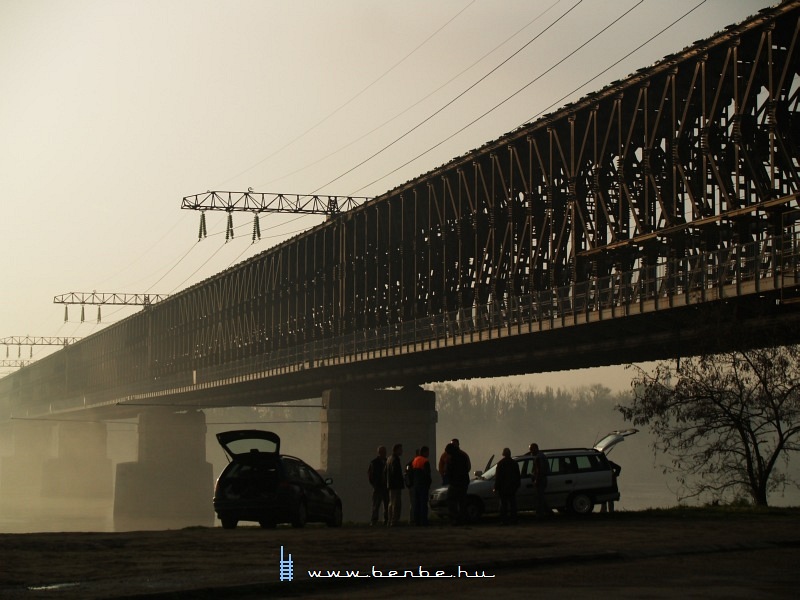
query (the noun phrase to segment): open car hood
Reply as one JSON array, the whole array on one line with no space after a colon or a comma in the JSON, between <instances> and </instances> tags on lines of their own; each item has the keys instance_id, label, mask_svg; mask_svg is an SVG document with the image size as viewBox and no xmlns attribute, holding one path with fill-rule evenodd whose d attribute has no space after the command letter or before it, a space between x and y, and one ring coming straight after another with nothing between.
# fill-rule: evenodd
<instances>
[{"instance_id":1,"label":"open car hood","mask_svg":"<svg viewBox=\"0 0 800 600\"><path fill-rule=\"evenodd\" d=\"M609 433L598 442L597 442L593 448L607 454L611 449L619 443L625 440L625 438L638 432L638 429L627 429L625 430L616 430Z\"/></svg>"},{"instance_id":2,"label":"open car hood","mask_svg":"<svg viewBox=\"0 0 800 600\"><path fill-rule=\"evenodd\" d=\"M279 454L280 448L280 437L276 434L272 432L259 430L236 430L216 434L217 440L225 451L232 459L244 455L257 453L272 454Z\"/></svg>"}]
</instances>

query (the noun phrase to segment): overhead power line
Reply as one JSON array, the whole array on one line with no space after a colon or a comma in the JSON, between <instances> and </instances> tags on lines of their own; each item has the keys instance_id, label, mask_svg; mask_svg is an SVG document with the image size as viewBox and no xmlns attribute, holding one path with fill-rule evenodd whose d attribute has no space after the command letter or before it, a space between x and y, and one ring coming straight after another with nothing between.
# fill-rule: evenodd
<instances>
[{"instance_id":1,"label":"overhead power line","mask_svg":"<svg viewBox=\"0 0 800 600\"><path fill-rule=\"evenodd\" d=\"M385 77L431 40L470 7L476 0L472 0L410 52L384 72L377 78L363 88L349 99L312 126L296 137L256 163L246 169L222 182L224 184L244 174L278 154L298 141L307 135L332 117L346 107Z\"/></svg>"},{"instance_id":2,"label":"overhead power line","mask_svg":"<svg viewBox=\"0 0 800 600\"><path fill-rule=\"evenodd\" d=\"M645 0L640 0L637 4L630 8L604 28L580 45L549 68L509 96L456 131L436 144L377 179L368 184L359 189L364 189L391 175L429 153L487 116L514 97L529 87L548 73L578 52L642 4Z\"/></svg>"},{"instance_id":3,"label":"overhead power line","mask_svg":"<svg viewBox=\"0 0 800 600\"><path fill-rule=\"evenodd\" d=\"M465 89L434 112L407 131L386 145L354 166L325 184L323 187L327 187L373 159L409 135L450 106L469 92L529 46L568 15L584 1L579 0L554 21L521 47ZM363 186L359 189L363 189L368 186ZM406 163L413 162L416 158ZM402 167L394 170L392 173ZM383 178L374 181L380 181Z\"/></svg>"}]
</instances>

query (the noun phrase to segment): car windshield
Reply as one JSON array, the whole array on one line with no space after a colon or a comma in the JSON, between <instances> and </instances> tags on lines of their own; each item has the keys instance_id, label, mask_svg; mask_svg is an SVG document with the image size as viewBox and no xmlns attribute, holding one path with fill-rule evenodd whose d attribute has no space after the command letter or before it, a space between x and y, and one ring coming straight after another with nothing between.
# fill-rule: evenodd
<instances>
[{"instance_id":1,"label":"car windshield","mask_svg":"<svg viewBox=\"0 0 800 600\"><path fill-rule=\"evenodd\" d=\"M497 468L497 464L495 464L482 474L479 478L482 479L486 480L490 480L495 478L496 468Z\"/></svg>"}]
</instances>

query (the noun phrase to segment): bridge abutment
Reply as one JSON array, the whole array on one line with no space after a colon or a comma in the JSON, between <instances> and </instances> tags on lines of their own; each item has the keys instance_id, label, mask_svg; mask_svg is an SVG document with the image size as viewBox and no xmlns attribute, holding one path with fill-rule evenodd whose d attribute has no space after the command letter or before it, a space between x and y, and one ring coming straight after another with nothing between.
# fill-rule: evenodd
<instances>
[{"instance_id":1,"label":"bridge abutment","mask_svg":"<svg viewBox=\"0 0 800 600\"><path fill-rule=\"evenodd\" d=\"M324 407L321 416L321 470L333 480L333 487L342 499L344 519L358 522L369 521L371 513L371 489L367 477L368 464L375 457L378 446L386 446L389 456L395 443L403 444L403 465L413 458L415 450L424 445L429 447L434 483L438 480L435 474L437 455L435 444L437 415L435 408L435 393L415 387L396 390L372 390L360 388L339 388L324 391L322 398ZM403 497L403 520L407 519L410 507L407 493Z\"/></svg>"},{"instance_id":2,"label":"bridge abutment","mask_svg":"<svg viewBox=\"0 0 800 600\"><path fill-rule=\"evenodd\" d=\"M114 506L114 518L115 530L176 528L197 525L212 526L214 522L212 502L213 490L212 464L206 461L205 439L206 433L205 415L200 411L177 413L163 409L150 409L139 414L138 462L119 463L117 467Z\"/></svg>"}]
</instances>

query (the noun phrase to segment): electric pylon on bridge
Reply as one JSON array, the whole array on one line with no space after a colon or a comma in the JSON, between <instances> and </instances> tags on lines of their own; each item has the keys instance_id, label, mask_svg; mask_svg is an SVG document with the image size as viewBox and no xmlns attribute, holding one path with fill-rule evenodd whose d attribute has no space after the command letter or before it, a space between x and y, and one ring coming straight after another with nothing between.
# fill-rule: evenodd
<instances>
[{"instance_id":1,"label":"electric pylon on bridge","mask_svg":"<svg viewBox=\"0 0 800 600\"><path fill-rule=\"evenodd\" d=\"M98 305L97 323L101 322L101 305L136 305L147 306L161 301L167 298L168 294L153 294L99 293L95 291L90 293L72 292L54 297L54 303L68 305L73 304L77 304L81 305L81 322L85 322L85 305ZM68 306L65 306L64 322L68 321Z\"/></svg>"},{"instance_id":2,"label":"electric pylon on bridge","mask_svg":"<svg viewBox=\"0 0 800 600\"><path fill-rule=\"evenodd\" d=\"M15 368L22 367L26 366L32 362L32 360L16 359L0 359L0 368L8 368L10 367Z\"/></svg>"},{"instance_id":3,"label":"electric pylon on bridge","mask_svg":"<svg viewBox=\"0 0 800 600\"><path fill-rule=\"evenodd\" d=\"M32 357L33 346L45 345L58 346L65 346L76 342L81 339L77 337L49 337L27 336L9 336L0 339L0 345L6 345L6 358L9 358L9 348L16 345L18 349L18 358L21 358L21 346L30 346L30 356ZM24 366L24 364L11 365L3 364L3 366ZM28 362L26 361L15 361L18 362Z\"/></svg>"},{"instance_id":4,"label":"electric pylon on bridge","mask_svg":"<svg viewBox=\"0 0 800 600\"><path fill-rule=\"evenodd\" d=\"M201 210L201 218L198 239L207 237L205 210L227 211L226 241L234 237L232 212L254 212L252 242L261 238L259 213L323 214L329 217L359 206L373 198L369 197L267 193L254 192L251 188L246 192L214 191L183 197L181 209Z\"/></svg>"},{"instance_id":5,"label":"electric pylon on bridge","mask_svg":"<svg viewBox=\"0 0 800 600\"><path fill-rule=\"evenodd\" d=\"M26 366L33 361L33 346L48 345L65 347L82 339L77 337L50 337L28 336L9 336L0 339L0 345L6 345L6 350L5 359L0 361L0 367L5 368L17 368ZM30 346L29 359L21 359L21 350L22 346ZM11 346L17 346L18 351L16 360L9 358Z\"/></svg>"}]
</instances>

